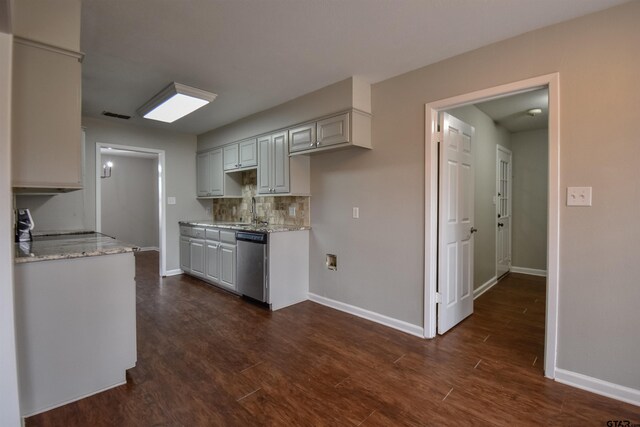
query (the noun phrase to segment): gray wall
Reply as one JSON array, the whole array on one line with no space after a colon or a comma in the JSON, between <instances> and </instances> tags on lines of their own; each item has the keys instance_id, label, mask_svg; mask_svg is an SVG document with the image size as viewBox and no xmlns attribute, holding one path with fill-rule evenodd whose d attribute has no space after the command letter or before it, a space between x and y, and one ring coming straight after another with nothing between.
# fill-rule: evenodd
<instances>
[{"instance_id":1,"label":"gray wall","mask_svg":"<svg viewBox=\"0 0 640 427\"><path fill-rule=\"evenodd\" d=\"M143 248L157 248L159 232L158 223L158 160L138 157L112 156L102 155L102 163L113 162L111 178L101 179L101 231L122 241L128 242Z\"/></svg>"},{"instance_id":2,"label":"gray wall","mask_svg":"<svg viewBox=\"0 0 640 427\"><path fill-rule=\"evenodd\" d=\"M0 426L21 426L21 421L18 394L14 313L13 256L13 224L11 174L11 122L10 118L11 102L12 36L0 32ZM0 4L0 14L5 10Z\"/></svg>"},{"instance_id":3,"label":"gray wall","mask_svg":"<svg viewBox=\"0 0 640 427\"><path fill-rule=\"evenodd\" d=\"M196 177L195 166L196 136L192 135L141 127L124 123L91 118L83 118L83 124L86 128L84 190L47 197L35 196L18 196L18 206L31 208L37 230L95 230L95 147L97 142L109 144L164 150L166 157L166 196L176 197L176 205L167 205L165 197L167 232L167 270L179 269L179 233L178 220L205 219L210 217L204 208L211 206L210 202L201 202L196 199Z\"/></svg>"},{"instance_id":4,"label":"gray wall","mask_svg":"<svg viewBox=\"0 0 640 427\"><path fill-rule=\"evenodd\" d=\"M547 269L547 226L548 162L548 129L511 133L512 164L513 176L512 191L513 195L512 242L512 266L520 267L543 270Z\"/></svg>"},{"instance_id":5,"label":"gray wall","mask_svg":"<svg viewBox=\"0 0 640 427\"><path fill-rule=\"evenodd\" d=\"M348 152L312 157L312 221L313 231L311 287L372 310L416 324L422 324L424 249L425 103L549 73L560 72L560 194L564 197L567 186L593 186L593 208L567 208L563 199L560 208L560 239L558 367L640 390L640 370L636 368L640 342L637 338L640 264L636 261L640 227L634 226L640 201L640 188L636 183L640 146L637 142L637 123L640 112L640 55L636 54L640 41L640 2L634 1L608 10L532 32L469 52L379 83L372 88L374 150L368 153ZM330 281L325 269L319 272L317 255L334 250L347 254L342 257L346 280ZM359 221L349 220L348 205L368 202ZM345 245L339 232L346 229L346 223L358 223L348 230L353 239ZM348 263L359 265L361 271L348 267Z\"/></svg>"},{"instance_id":6,"label":"gray wall","mask_svg":"<svg viewBox=\"0 0 640 427\"><path fill-rule=\"evenodd\" d=\"M474 200L475 226L479 231L474 236L474 288L478 288L489 281L496 280L496 207L494 203L494 197L496 193L496 146L500 145L506 148L511 149L510 135L507 130L495 124L493 120L483 112L473 105L469 105L447 111L452 115L475 127L474 154L475 196Z\"/></svg>"}]
</instances>

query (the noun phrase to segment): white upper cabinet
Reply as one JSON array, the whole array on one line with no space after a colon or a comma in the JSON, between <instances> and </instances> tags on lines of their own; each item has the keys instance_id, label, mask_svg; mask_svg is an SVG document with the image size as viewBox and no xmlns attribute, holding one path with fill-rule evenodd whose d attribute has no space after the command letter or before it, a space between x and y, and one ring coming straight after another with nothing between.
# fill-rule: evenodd
<instances>
[{"instance_id":1,"label":"white upper cabinet","mask_svg":"<svg viewBox=\"0 0 640 427\"><path fill-rule=\"evenodd\" d=\"M239 147L239 164L241 168L246 168L253 167L257 166L258 161L257 152L257 142L256 137L248 140L242 141L238 143Z\"/></svg>"},{"instance_id":2,"label":"white upper cabinet","mask_svg":"<svg viewBox=\"0 0 640 427\"><path fill-rule=\"evenodd\" d=\"M337 144L348 143L350 140L350 127L349 112L341 115L318 121L316 125L317 135L316 147L323 147Z\"/></svg>"},{"instance_id":3,"label":"white upper cabinet","mask_svg":"<svg viewBox=\"0 0 640 427\"><path fill-rule=\"evenodd\" d=\"M276 194L289 193L290 188L289 185L289 160L287 132L283 131L267 136L258 139L259 149L258 182L258 194Z\"/></svg>"},{"instance_id":4,"label":"white upper cabinet","mask_svg":"<svg viewBox=\"0 0 640 427\"><path fill-rule=\"evenodd\" d=\"M209 152L205 152L197 155L196 160L197 186L197 197L205 197L210 195L210 183L209 176L210 172L209 161Z\"/></svg>"},{"instance_id":5,"label":"white upper cabinet","mask_svg":"<svg viewBox=\"0 0 640 427\"><path fill-rule=\"evenodd\" d=\"M196 161L197 196L202 197L241 196L241 177L233 176L225 174L223 163L223 149L220 148L197 154Z\"/></svg>"},{"instance_id":6,"label":"white upper cabinet","mask_svg":"<svg viewBox=\"0 0 640 427\"><path fill-rule=\"evenodd\" d=\"M316 142L316 123L314 122L298 126L289 130L289 149L290 153L307 150L315 148Z\"/></svg>"},{"instance_id":7,"label":"white upper cabinet","mask_svg":"<svg viewBox=\"0 0 640 427\"><path fill-rule=\"evenodd\" d=\"M81 66L78 56L59 53L33 43L16 40L14 44L12 112L12 167L13 187L19 191L23 189L58 189L62 191L82 188L81 103Z\"/></svg>"},{"instance_id":8,"label":"white upper cabinet","mask_svg":"<svg viewBox=\"0 0 640 427\"><path fill-rule=\"evenodd\" d=\"M311 154L318 152L353 147L372 148L371 139L371 115L354 109L347 112L295 127L289 130L289 150L291 155L304 154Z\"/></svg>"},{"instance_id":9,"label":"white upper cabinet","mask_svg":"<svg viewBox=\"0 0 640 427\"><path fill-rule=\"evenodd\" d=\"M237 143L223 147L224 155L223 153L224 163L224 169L225 171L239 168L239 164L238 145Z\"/></svg>"},{"instance_id":10,"label":"white upper cabinet","mask_svg":"<svg viewBox=\"0 0 640 427\"><path fill-rule=\"evenodd\" d=\"M53 2L30 0L12 2L14 40L12 100L12 184L16 193L27 192L38 192L51 193L81 189L83 170L81 124L81 62L84 54L80 53L80 22L81 0L64 0Z\"/></svg>"},{"instance_id":11,"label":"white upper cabinet","mask_svg":"<svg viewBox=\"0 0 640 427\"><path fill-rule=\"evenodd\" d=\"M257 166L257 155L256 138L251 139L227 145L223 147L224 153L224 171L232 171L242 169L249 169Z\"/></svg>"}]
</instances>

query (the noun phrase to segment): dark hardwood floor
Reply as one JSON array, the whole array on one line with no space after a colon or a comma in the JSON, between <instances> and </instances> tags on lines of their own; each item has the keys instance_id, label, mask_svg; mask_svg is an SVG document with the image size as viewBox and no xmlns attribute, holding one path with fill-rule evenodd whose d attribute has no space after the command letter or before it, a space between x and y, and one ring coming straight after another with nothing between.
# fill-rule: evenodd
<instances>
[{"instance_id":1,"label":"dark hardwood floor","mask_svg":"<svg viewBox=\"0 0 640 427\"><path fill-rule=\"evenodd\" d=\"M158 279L157 253L147 252L137 254L137 297L138 365L129 371L127 384L27 419L27 426L231 426L272 425L325 426L529 425L606 426L608 420L626 420L640 424L640 408L569 387L543 377L544 304L545 300L544 279L512 274L475 301L475 314L444 336L433 340L423 340L311 302L306 302L272 313L185 275Z\"/></svg>"}]
</instances>

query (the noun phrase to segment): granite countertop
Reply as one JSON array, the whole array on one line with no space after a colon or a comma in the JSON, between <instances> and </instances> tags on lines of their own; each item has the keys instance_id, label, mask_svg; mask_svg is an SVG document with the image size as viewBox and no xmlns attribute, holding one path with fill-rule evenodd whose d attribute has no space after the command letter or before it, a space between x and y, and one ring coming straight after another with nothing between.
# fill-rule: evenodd
<instances>
[{"instance_id":1,"label":"granite countertop","mask_svg":"<svg viewBox=\"0 0 640 427\"><path fill-rule=\"evenodd\" d=\"M229 229L243 231L257 231L270 233L277 232L299 231L304 230L310 230L311 226L289 225L253 225L248 223L228 222L220 222L209 220L191 220L189 221L178 221L182 225L206 227L227 228Z\"/></svg>"},{"instance_id":2,"label":"granite countertop","mask_svg":"<svg viewBox=\"0 0 640 427\"><path fill-rule=\"evenodd\" d=\"M138 251L138 247L117 240L101 233L91 232L73 232L60 233L36 234L31 242L18 242L14 243L15 251L15 264L41 261L78 258L130 252Z\"/></svg>"}]
</instances>

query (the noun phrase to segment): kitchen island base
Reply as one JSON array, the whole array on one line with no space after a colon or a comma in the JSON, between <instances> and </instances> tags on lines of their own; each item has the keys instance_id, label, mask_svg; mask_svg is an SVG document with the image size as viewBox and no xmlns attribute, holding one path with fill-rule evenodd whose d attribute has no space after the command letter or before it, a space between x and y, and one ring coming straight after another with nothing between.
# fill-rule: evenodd
<instances>
[{"instance_id":1,"label":"kitchen island base","mask_svg":"<svg viewBox=\"0 0 640 427\"><path fill-rule=\"evenodd\" d=\"M126 370L136 365L136 326L135 259L132 252L127 253L15 264L16 332L21 410L23 416L30 416L80 399L126 382Z\"/></svg>"}]
</instances>

